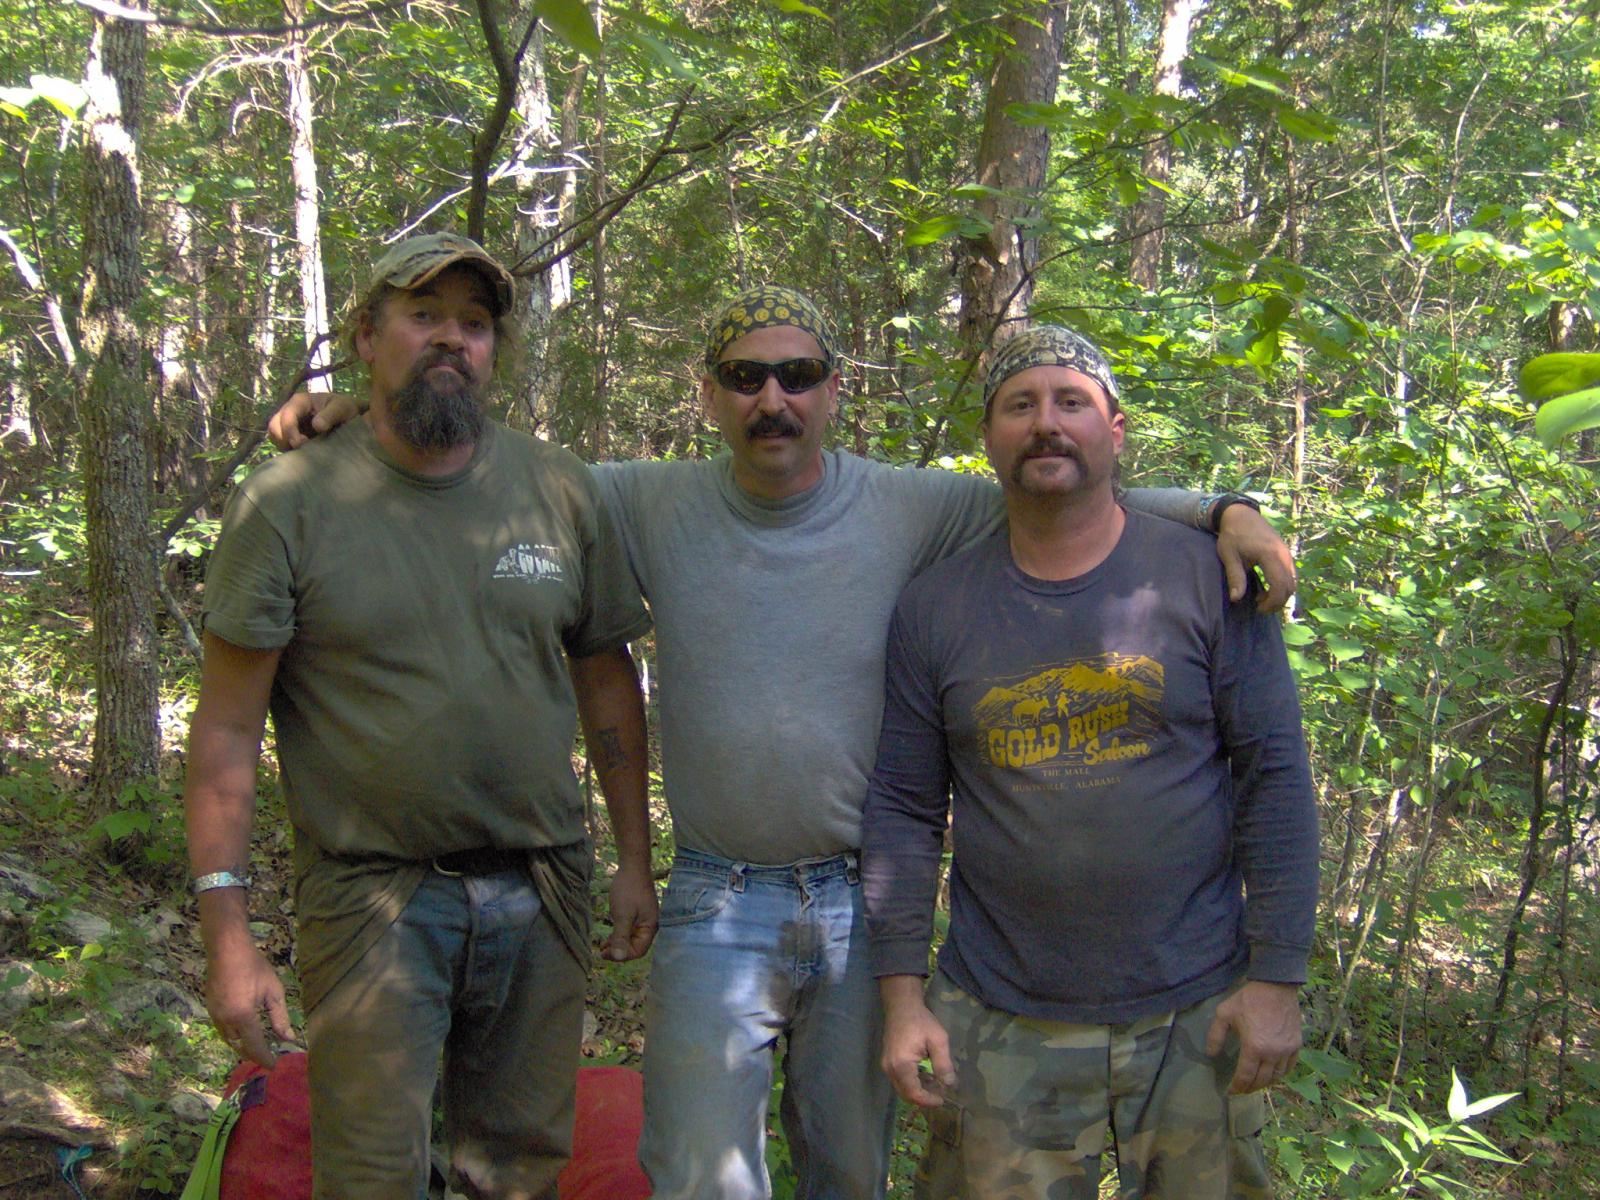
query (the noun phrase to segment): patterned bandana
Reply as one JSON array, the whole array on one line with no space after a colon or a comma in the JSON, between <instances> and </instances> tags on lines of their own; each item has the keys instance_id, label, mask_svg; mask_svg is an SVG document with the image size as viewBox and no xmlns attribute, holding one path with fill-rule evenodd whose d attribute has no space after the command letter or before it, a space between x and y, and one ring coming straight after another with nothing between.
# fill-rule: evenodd
<instances>
[{"instance_id":1,"label":"patterned bandana","mask_svg":"<svg viewBox=\"0 0 1600 1200\"><path fill-rule=\"evenodd\" d=\"M1076 370L1099 383L1113 400L1119 397L1109 362L1099 349L1077 332L1058 325L1038 325L1018 334L1003 344L995 353L989 365L984 388L984 402L986 414L996 392L1005 380L1022 371L1039 366L1060 366Z\"/></svg>"},{"instance_id":2,"label":"patterned bandana","mask_svg":"<svg viewBox=\"0 0 1600 1200\"><path fill-rule=\"evenodd\" d=\"M722 351L733 341L757 329L779 326L793 326L810 334L816 339L827 362L831 365L836 360L835 338L830 325L819 307L802 293L784 287L768 284L745 290L731 299L709 325L705 359L708 368L716 363Z\"/></svg>"}]
</instances>

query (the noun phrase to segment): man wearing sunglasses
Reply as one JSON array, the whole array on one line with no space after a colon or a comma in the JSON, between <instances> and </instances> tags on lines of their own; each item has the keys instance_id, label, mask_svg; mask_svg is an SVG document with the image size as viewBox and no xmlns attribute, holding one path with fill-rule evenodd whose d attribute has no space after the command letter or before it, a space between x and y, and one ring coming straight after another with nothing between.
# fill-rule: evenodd
<instances>
[{"instance_id":1,"label":"man wearing sunglasses","mask_svg":"<svg viewBox=\"0 0 1600 1200\"><path fill-rule=\"evenodd\" d=\"M892 1091L876 1062L882 1017L869 965L856 850L882 710L886 633L897 595L914 574L998 528L1004 513L1000 491L988 480L936 470L902 470L822 447L839 391L837 343L830 324L810 298L786 288L763 285L730 299L710 323L700 393L730 452L707 461L605 463L594 470L656 624L663 775L677 853L662 905L650 986L645 1063L645 1127L639 1155L659 1199L760 1200L770 1194L764 1149L775 1054L784 1043L782 1120L802 1199L870 1200L884 1193L893 1116ZM1292 563L1280 539L1255 511L1226 497L1134 491L1129 504L1222 532L1218 547L1242 595L1246 562L1264 569L1275 608L1293 591ZM305 440L297 425L315 403L298 397L275 416L270 432L281 447ZM323 409L318 426L348 418L349 403Z\"/></svg>"}]
</instances>

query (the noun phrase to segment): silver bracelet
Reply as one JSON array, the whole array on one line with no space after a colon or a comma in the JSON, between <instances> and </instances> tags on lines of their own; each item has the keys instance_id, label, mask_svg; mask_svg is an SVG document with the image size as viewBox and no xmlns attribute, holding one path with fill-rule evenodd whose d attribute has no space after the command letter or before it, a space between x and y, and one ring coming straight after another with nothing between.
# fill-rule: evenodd
<instances>
[{"instance_id":1,"label":"silver bracelet","mask_svg":"<svg viewBox=\"0 0 1600 1200\"><path fill-rule=\"evenodd\" d=\"M252 883L252 878L247 876L242 878L235 875L230 871L224 870L203 875L192 879L191 889L196 894L215 889L236 887L248 889Z\"/></svg>"}]
</instances>

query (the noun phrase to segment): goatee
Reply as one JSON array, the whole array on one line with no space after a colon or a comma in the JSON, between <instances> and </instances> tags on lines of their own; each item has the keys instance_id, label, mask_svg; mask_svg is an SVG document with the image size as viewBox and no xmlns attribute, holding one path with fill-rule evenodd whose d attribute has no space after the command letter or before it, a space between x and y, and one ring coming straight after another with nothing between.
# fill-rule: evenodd
<instances>
[{"instance_id":1,"label":"goatee","mask_svg":"<svg viewBox=\"0 0 1600 1200\"><path fill-rule=\"evenodd\" d=\"M482 434L486 421L485 411L468 365L446 356L420 364L407 383L391 397L390 420L393 431L402 440L418 450L441 451L476 442ZM461 387L447 389L435 387L427 377L428 369L442 362L451 365L464 379Z\"/></svg>"}]
</instances>

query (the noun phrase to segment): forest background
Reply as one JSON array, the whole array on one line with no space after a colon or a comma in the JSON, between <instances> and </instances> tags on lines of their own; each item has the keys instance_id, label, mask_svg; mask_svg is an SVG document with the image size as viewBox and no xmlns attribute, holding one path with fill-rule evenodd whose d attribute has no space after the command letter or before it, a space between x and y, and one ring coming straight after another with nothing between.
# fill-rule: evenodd
<instances>
[{"instance_id":1,"label":"forest background","mask_svg":"<svg viewBox=\"0 0 1600 1200\"><path fill-rule=\"evenodd\" d=\"M809 290L835 315L848 358L838 444L890 462L982 471L975 373L996 332L1029 315L1082 328L1114 356L1131 416L1126 479L1251 491L1293 544L1302 583L1285 628L1303 695L1324 828L1324 882L1302 1067L1275 1096L1269 1137L1284 1195L1600 1195L1596 827L1599 476L1592 430L1544 445L1517 370L1539 354L1595 350L1600 301L1594 89L1600 77L1595 4L1421 0L884 0L589 4L581 0L172 0L0 1L0 713L0 883L0 1195L71 1194L45 1135L93 1148L79 1172L97 1195L161 1194L181 1187L205 1111L178 1099L215 1094L228 1063L192 999L199 966L181 844L182 747L197 680L194 626L206 555L231 482L260 457L263 420L301 380L359 387L327 333L383 239L414 228L470 231L517 268L524 290L522 351L501 399L505 417L594 459L703 456L717 444L695 396L702 319L723 295L769 278ZM255 852L257 933L288 970L287 833L268 761ZM638 1062L643 967L597 973L584 1051L599 1060ZM77 1115L67 1135L21 1118L21 1074ZM916 1125L903 1122L894 1195L906 1195ZM776 1129L771 1158L779 1196L793 1183ZM659 866L670 860L670 833L657 799Z\"/></svg>"}]
</instances>

